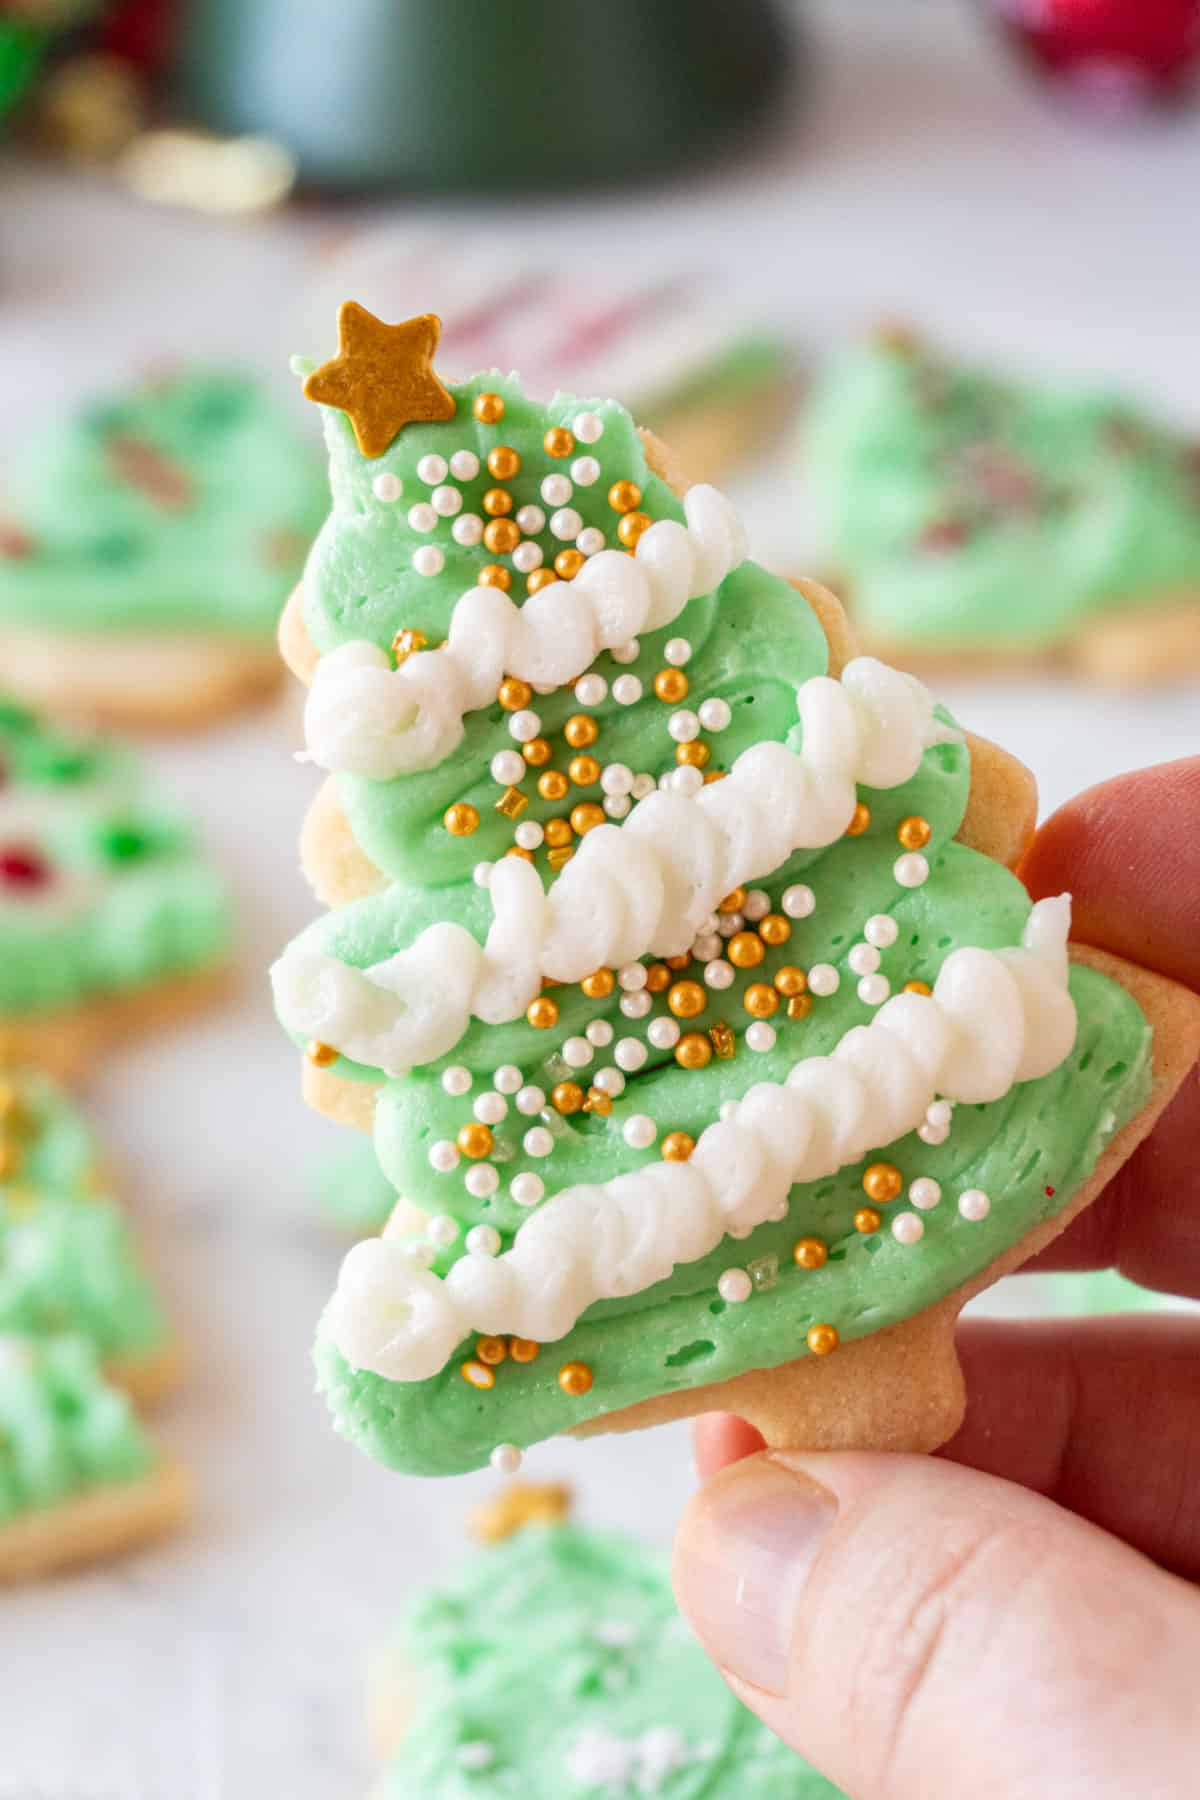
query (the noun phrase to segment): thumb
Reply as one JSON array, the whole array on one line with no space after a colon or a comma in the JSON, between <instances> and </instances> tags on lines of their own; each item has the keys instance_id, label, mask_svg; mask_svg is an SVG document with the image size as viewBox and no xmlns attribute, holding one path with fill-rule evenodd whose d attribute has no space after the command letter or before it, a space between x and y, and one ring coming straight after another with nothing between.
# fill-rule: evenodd
<instances>
[{"instance_id":1,"label":"thumb","mask_svg":"<svg viewBox=\"0 0 1200 1800\"><path fill-rule=\"evenodd\" d=\"M1195 1669L1200 1661L1200 1601L1192 1589L1105 1533L1025 1489L941 1460L870 1454L756 1455L725 1469L699 1489L685 1514L676 1543L674 1577L680 1607L740 1698L774 1730L857 1800L1031 1800L1183 1793L1196 1755Z\"/></svg>"}]
</instances>

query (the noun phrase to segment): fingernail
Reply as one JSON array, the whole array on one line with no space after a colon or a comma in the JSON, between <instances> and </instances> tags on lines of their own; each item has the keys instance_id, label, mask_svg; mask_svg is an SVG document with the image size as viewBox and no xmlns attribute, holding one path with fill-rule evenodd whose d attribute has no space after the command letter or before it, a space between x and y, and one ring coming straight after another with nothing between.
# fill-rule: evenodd
<instances>
[{"instance_id":1,"label":"fingernail","mask_svg":"<svg viewBox=\"0 0 1200 1800\"><path fill-rule=\"evenodd\" d=\"M727 1468L705 1485L690 1505L677 1545L673 1575L678 1600L709 1655L728 1672L777 1696L786 1693L792 1639L802 1591L823 1538L836 1516L836 1500L827 1489L766 1456L757 1456Z\"/></svg>"}]
</instances>

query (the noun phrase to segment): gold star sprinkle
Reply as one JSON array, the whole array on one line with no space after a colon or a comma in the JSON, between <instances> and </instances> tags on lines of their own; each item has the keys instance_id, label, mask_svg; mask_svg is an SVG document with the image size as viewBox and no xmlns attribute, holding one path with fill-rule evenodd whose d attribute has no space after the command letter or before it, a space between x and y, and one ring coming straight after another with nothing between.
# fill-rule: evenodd
<instances>
[{"instance_id":1,"label":"gold star sprinkle","mask_svg":"<svg viewBox=\"0 0 1200 1800\"><path fill-rule=\"evenodd\" d=\"M304 384L305 397L347 412L361 453L369 459L383 455L405 424L448 420L455 415L456 403L431 366L442 326L436 314L425 314L394 325L386 324L354 301L343 303L338 316L339 353L310 374Z\"/></svg>"},{"instance_id":2,"label":"gold star sprinkle","mask_svg":"<svg viewBox=\"0 0 1200 1800\"><path fill-rule=\"evenodd\" d=\"M532 1525L551 1525L563 1523L571 1511L571 1492L564 1484L529 1484L516 1482L492 1499L473 1508L469 1515L470 1530L477 1539L486 1543L499 1543Z\"/></svg>"}]
</instances>

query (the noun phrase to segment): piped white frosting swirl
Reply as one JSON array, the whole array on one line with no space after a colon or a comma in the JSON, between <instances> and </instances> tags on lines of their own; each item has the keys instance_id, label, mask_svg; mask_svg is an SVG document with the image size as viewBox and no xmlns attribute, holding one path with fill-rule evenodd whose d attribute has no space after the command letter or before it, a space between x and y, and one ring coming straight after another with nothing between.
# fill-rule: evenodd
<instances>
[{"instance_id":1,"label":"piped white frosting swirl","mask_svg":"<svg viewBox=\"0 0 1200 1800\"><path fill-rule=\"evenodd\" d=\"M364 970L302 944L292 945L272 969L277 1008L288 1030L332 1045L353 1060L397 1075L443 1056L462 1038L473 1016L493 1025L517 1019L540 990L541 980L575 983L599 966L620 966L650 953L666 957L686 950L719 900L739 885L772 875L796 850L823 848L842 836L853 815L858 783L883 790L901 785L915 775L925 748L959 735L936 720L931 696L917 680L868 657L848 663L840 680L814 677L796 691L802 738L799 752L773 741L751 746L735 760L726 779L689 795L659 790L639 803L622 826L604 825L591 830L547 893L532 865L513 857L496 863L489 884L495 916L484 947L462 926L444 922L425 929L410 947Z\"/></svg>"},{"instance_id":2,"label":"piped white frosting swirl","mask_svg":"<svg viewBox=\"0 0 1200 1800\"><path fill-rule=\"evenodd\" d=\"M673 622L690 599L713 592L748 553L744 532L734 508L714 486L696 485L682 499L687 524L661 520L642 533L633 556L611 549L591 556L573 580L541 589L519 607L498 587L480 586L465 592L453 607L445 645L409 656L397 669L387 653L367 641L350 642L320 659L305 707L305 736L310 758L324 769L382 780L436 766L460 744L466 714L493 703L500 681L508 674L536 685L563 686L585 671L600 653Z\"/></svg>"},{"instance_id":3,"label":"piped white frosting swirl","mask_svg":"<svg viewBox=\"0 0 1200 1800\"><path fill-rule=\"evenodd\" d=\"M706 1128L688 1162L656 1162L602 1184L570 1186L552 1198L520 1228L512 1248L500 1257L463 1255L443 1279L418 1265L394 1238L360 1242L345 1259L329 1315L334 1342L349 1364L400 1382L435 1376L470 1332L509 1333L548 1343L566 1335L590 1305L642 1291L714 1250L726 1234L742 1236L772 1218L783 1218L792 1184L824 1178L917 1127L935 1096L966 1102L996 1101L1014 1084L1039 1078L1058 1066L1074 1046L1077 1016L1067 986L1068 895L1034 906L1019 949L957 949L944 961L931 997L902 993L885 1002L869 1025L848 1031L831 1056L798 1061L785 1082L752 1086L730 1117Z\"/></svg>"}]
</instances>

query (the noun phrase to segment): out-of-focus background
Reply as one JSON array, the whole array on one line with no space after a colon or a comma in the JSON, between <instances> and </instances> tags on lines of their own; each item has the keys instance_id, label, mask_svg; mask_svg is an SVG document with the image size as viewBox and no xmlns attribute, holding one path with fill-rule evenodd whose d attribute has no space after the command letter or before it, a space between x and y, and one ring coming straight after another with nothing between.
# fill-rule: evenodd
<instances>
[{"instance_id":1,"label":"out-of-focus background","mask_svg":"<svg viewBox=\"0 0 1200 1800\"><path fill-rule=\"evenodd\" d=\"M81 160L138 94L93 73L0 146L0 457L18 464L29 435L76 402L159 360L191 355L260 369L316 447L319 421L296 398L286 359L332 352L336 301L354 295L397 317L486 289L498 270L610 284L615 296L677 284L701 347L715 329L785 344L802 377L839 338L880 314L912 319L952 348L1031 373L1118 383L1169 420L1200 433L1200 109L1158 104L1112 66L1067 93L1036 75L1005 42L999 16L1024 9L947 0L818 0L780 13L796 47L767 118L741 121L719 83L709 107L731 106L729 130L710 155L665 170L671 146L631 144L619 181L576 192L571 168L592 177L599 123L580 116L565 62L557 108L521 119L521 57L502 62L509 100L481 131L461 86L423 95L425 130L403 132L412 180L364 193L360 178L388 137L386 83L356 105L316 40L333 14L367 60L385 6L208 5L191 72L191 109L227 135L260 120L275 146L216 157L212 143L134 140L119 160ZM147 753L164 784L194 810L240 904L239 979L232 1007L103 1062L90 1085L91 1106L145 1229L188 1349L189 1381L160 1427L200 1484L194 1527L162 1550L0 1599L0 1798L208 1800L278 1791L298 1800L363 1791L370 1768L361 1721L363 1660L388 1627L405 1585L459 1550L464 1511L495 1477L420 1484L386 1474L336 1439L312 1390L308 1344L345 1243L312 1213L312 1167L342 1146L339 1134L301 1106L295 1060L272 1017L264 969L316 908L299 875L295 840L313 780L295 761L299 711L291 698L204 735L155 742ZM958 717L1017 751L1037 771L1046 810L1094 779L1198 748L1198 688L1185 684L1138 696L1014 676L941 685ZM691 1485L686 1433L670 1431L533 1450L526 1472L578 1483L582 1514L665 1542ZM806 569L814 542L791 424L719 479L744 509L758 558L792 572ZM431 192L422 151L487 163L493 133L496 192ZM288 132L295 130L314 177L289 199ZM529 177L522 155L547 168L546 194L524 199L502 190ZM689 5L656 7L683 45L695 23ZM650 385L632 339L627 379ZM455 59L432 43L431 67L446 72ZM463 8L455 31L475 31L475 8ZM636 79L617 56L610 80ZM348 142L358 163L334 166Z\"/></svg>"}]
</instances>

